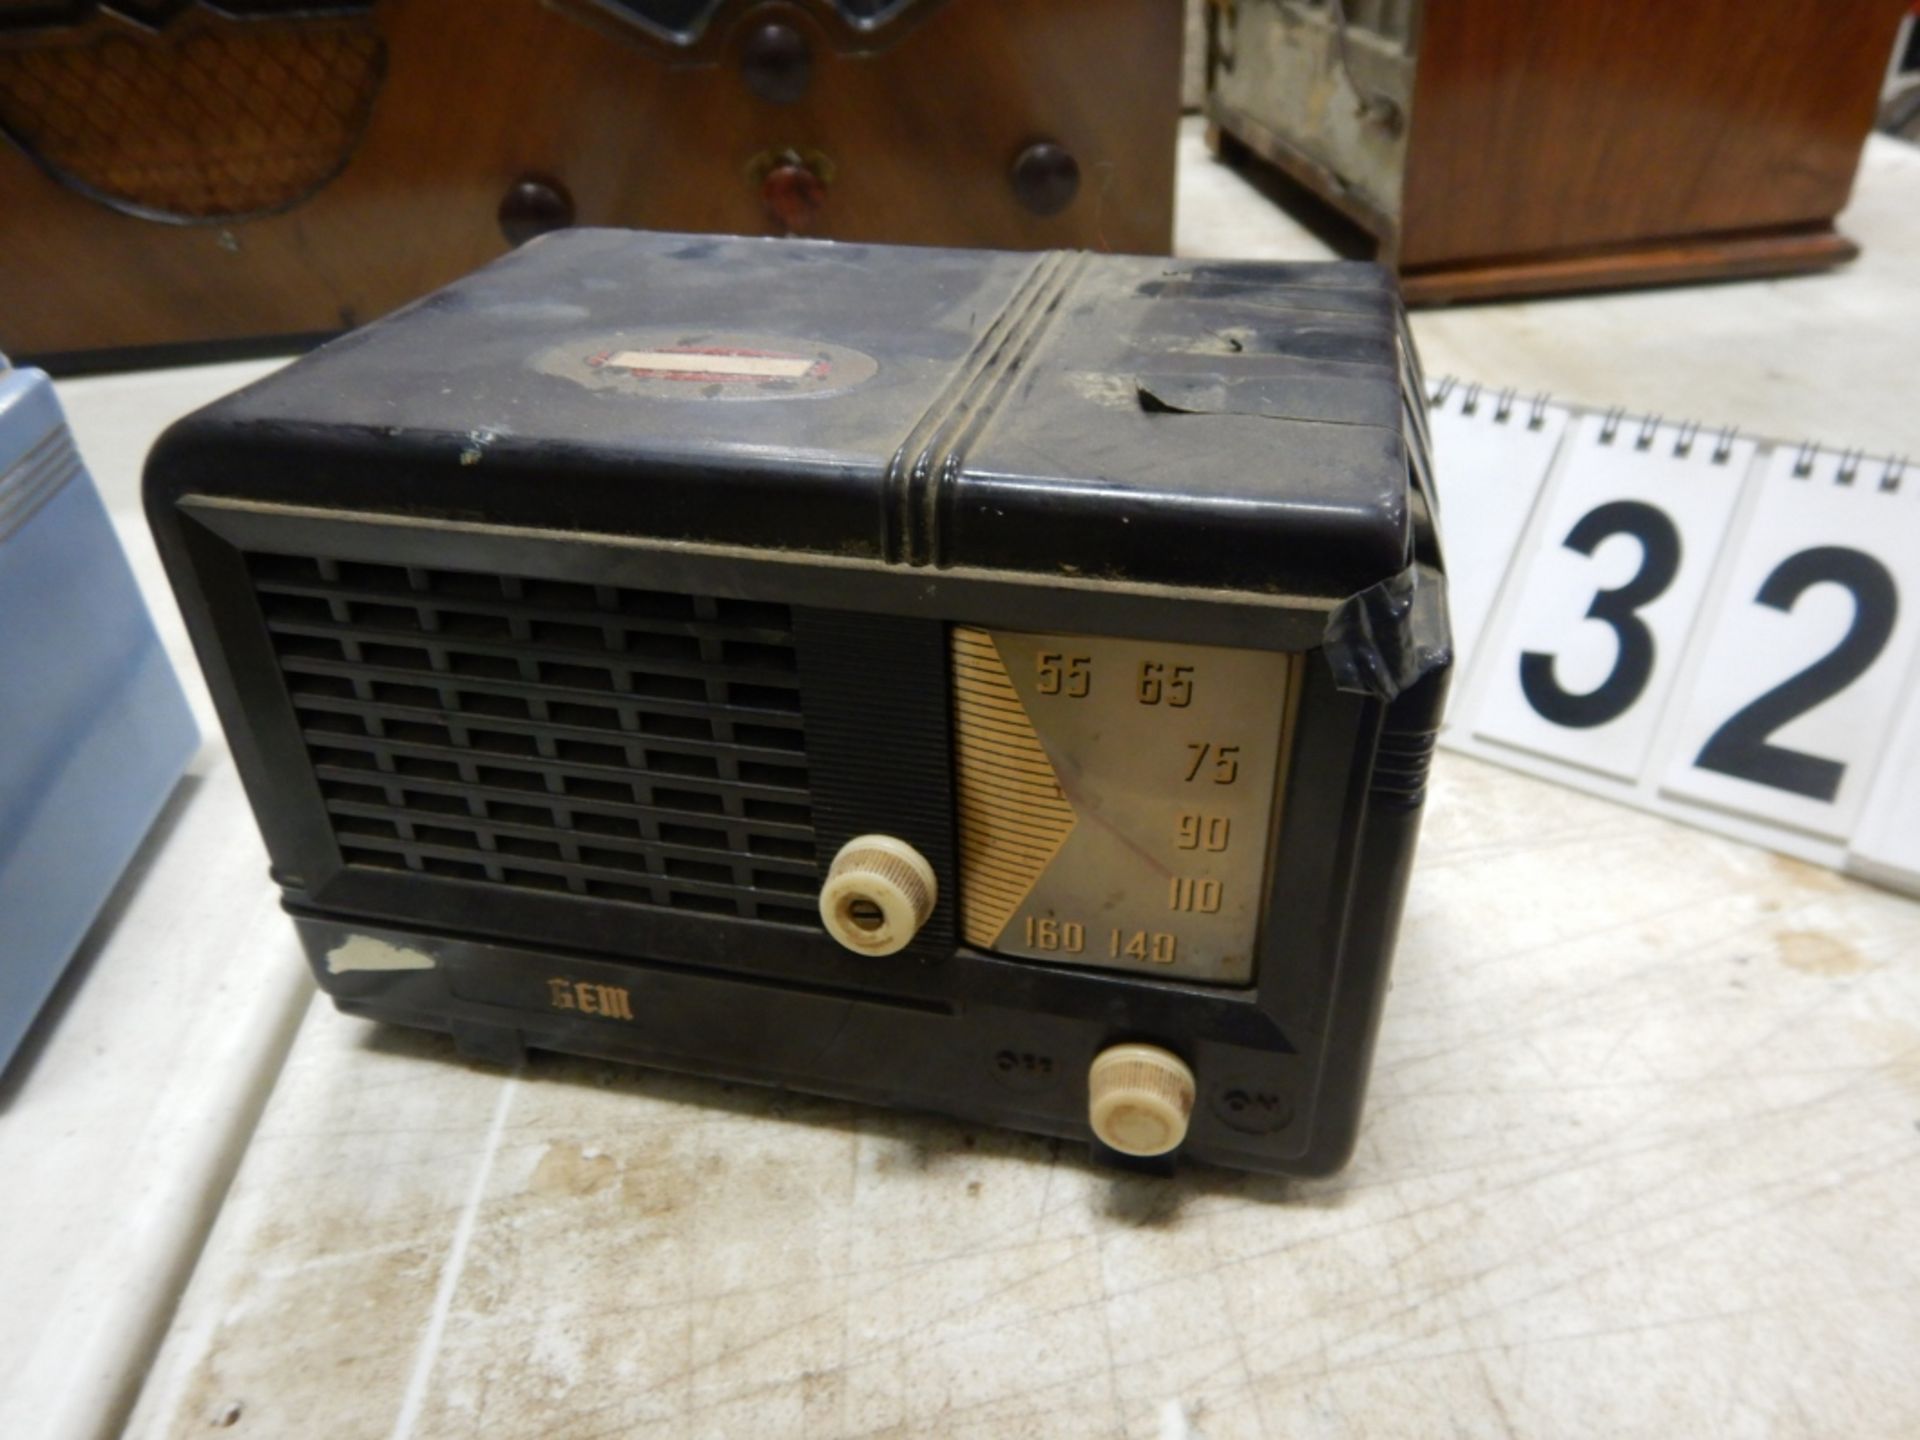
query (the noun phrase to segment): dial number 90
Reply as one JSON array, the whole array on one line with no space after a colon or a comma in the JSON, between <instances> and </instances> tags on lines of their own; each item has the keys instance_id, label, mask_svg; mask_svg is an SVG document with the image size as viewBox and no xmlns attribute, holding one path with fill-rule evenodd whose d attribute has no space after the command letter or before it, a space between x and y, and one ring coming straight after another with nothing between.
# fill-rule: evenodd
<instances>
[{"instance_id":1,"label":"dial number 90","mask_svg":"<svg viewBox=\"0 0 1920 1440\"><path fill-rule=\"evenodd\" d=\"M1230 818L1226 816L1206 815L1196 812L1189 812L1178 815L1176 848L1183 850L1202 850L1213 853L1225 852L1228 848L1230 835Z\"/></svg>"}]
</instances>

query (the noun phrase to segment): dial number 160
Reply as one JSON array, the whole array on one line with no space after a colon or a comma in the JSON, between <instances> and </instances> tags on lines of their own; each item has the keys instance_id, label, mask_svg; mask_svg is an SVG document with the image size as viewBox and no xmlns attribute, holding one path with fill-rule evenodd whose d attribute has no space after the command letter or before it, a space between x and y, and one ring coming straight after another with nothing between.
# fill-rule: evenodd
<instances>
[{"instance_id":1,"label":"dial number 160","mask_svg":"<svg viewBox=\"0 0 1920 1440\"><path fill-rule=\"evenodd\" d=\"M1085 946L1085 927L1077 922L1062 922L1050 917L1030 916L1025 919L1025 943L1030 948L1047 952L1081 953Z\"/></svg>"}]
</instances>

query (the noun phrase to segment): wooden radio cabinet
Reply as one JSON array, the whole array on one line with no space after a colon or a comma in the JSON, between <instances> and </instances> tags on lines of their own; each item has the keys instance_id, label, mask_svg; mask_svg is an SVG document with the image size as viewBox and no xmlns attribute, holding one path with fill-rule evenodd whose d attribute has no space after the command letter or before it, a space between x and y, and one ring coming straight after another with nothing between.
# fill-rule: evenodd
<instances>
[{"instance_id":1,"label":"wooden radio cabinet","mask_svg":"<svg viewBox=\"0 0 1920 1440\"><path fill-rule=\"evenodd\" d=\"M1850 258L1857 250L1832 225L1849 194L1902 10L1896 0L1379 0L1211 0L1208 112L1219 149L1243 148L1280 167L1371 232L1413 303L1811 270Z\"/></svg>"},{"instance_id":2,"label":"wooden radio cabinet","mask_svg":"<svg viewBox=\"0 0 1920 1440\"><path fill-rule=\"evenodd\" d=\"M1182 13L1172 0L0 0L0 347L70 369L185 347L198 353L326 335L377 317L496 257L514 241L571 223L875 241L1166 253L1170 246Z\"/></svg>"}]
</instances>

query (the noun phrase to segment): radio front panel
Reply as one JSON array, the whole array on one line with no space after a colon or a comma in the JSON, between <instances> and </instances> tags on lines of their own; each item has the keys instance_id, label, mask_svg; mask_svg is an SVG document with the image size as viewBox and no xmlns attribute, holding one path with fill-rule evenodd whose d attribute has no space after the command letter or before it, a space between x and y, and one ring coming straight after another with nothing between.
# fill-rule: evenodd
<instances>
[{"instance_id":1,"label":"radio front panel","mask_svg":"<svg viewBox=\"0 0 1920 1440\"><path fill-rule=\"evenodd\" d=\"M482 564L509 537L393 525L381 518L188 501L212 607L226 620L250 731L275 736L294 774L278 771L273 802L302 858L286 866L322 904L401 911L457 889L470 915L476 886L514 905L564 900L583 941L614 918L652 954L681 918L748 920L824 939L816 898L837 851L859 833L898 832L932 862L941 904L905 950L906 961L967 951L1051 967L1123 972L1247 993L1257 978L1297 713L1311 652L1204 643L1208 614L1188 613L1188 629L1141 640L1086 630L1087 592L1066 590L1031 598L1077 628L1050 633L792 601L796 595L867 606L905 599L881 572L790 565L740 577L723 557L587 537L542 537L511 572ZM1240 621L1278 643L1313 635L1322 618L1261 606ZM821 945L840 981L898 988L904 975Z\"/></svg>"}]
</instances>

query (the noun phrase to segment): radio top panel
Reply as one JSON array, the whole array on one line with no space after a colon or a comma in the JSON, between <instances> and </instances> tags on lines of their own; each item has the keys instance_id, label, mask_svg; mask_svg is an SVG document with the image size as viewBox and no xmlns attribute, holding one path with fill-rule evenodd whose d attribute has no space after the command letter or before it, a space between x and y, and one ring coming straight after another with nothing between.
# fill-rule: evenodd
<instances>
[{"instance_id":1,"label":"radio top panel","mask_svg":"<svg viewBox=\"0 0 1920 1440\"><path fill-rule=\"evenodd\" d=\"M428 502L544 525L556 461L604 477L574 496L577 522L595 529L892 561L1327 598L1343 597L1405 568L1413 545L1406 400L1411 356L1391 279L1373 265L1246 265L1062 253L1040 255L580 230L553 235L205 412L199 421L268 436L295 432L347 448L376 433L387 456L460 455L461 468L368 475L366 499L396 512ZM303 469L289 466L278 487L295 500L310 493Z\"/></svg>"}]
</instances>

